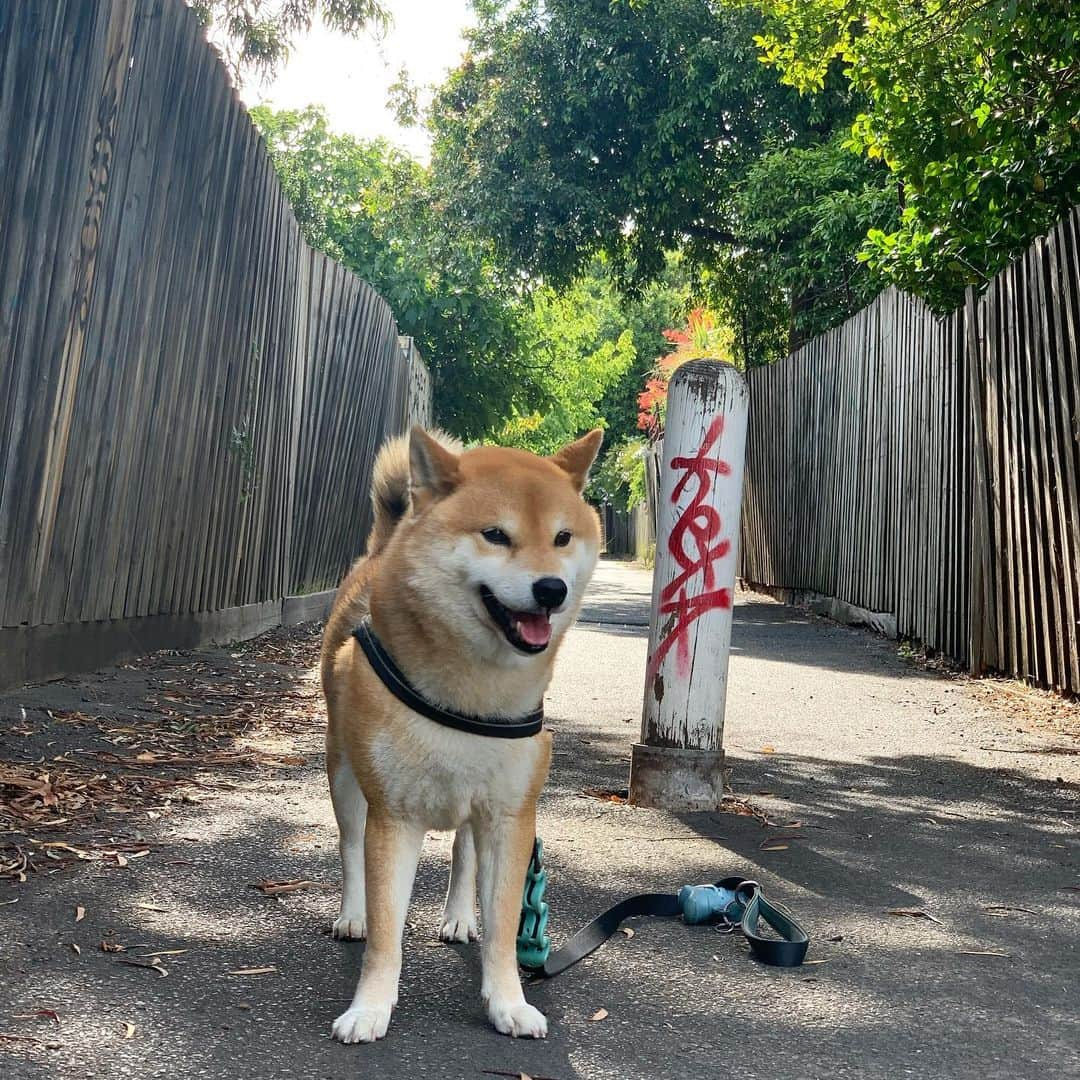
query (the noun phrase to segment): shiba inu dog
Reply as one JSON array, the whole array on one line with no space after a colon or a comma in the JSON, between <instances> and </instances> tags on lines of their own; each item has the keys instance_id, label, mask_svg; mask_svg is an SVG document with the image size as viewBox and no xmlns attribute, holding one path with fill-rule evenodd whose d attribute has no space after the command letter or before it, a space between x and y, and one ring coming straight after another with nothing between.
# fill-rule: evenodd
<instances>
[{"instance_id":1,"label":"shiba inu dog","mask_svg":"<svg viewBox=\"0 0 1080 1080\"><path fill-rule=\"evenodd\" d=\"M327 770L340 839L344 889L334 937L368 939L360 979L351 1006L333 1023L333 1036L344 1043L369 1042L385 1035L398 994L402 933L425 830L456 830L448 895L439 936L450 943L477 939L476 888L478 879L483 934L481 995L494 1028L510 1036L546 1037L546 1017L525 1000L516 964L516 938L525 874L534 837L536 803L552 759L550 732L509 739L455 729L411 708L380 678L353 631L362 622L416 694L438 708L508 726L537 711L550 680L557 647L576 616L600 549L600 520L581 495L603 434L597 429L547 459L516 449L485 447L466 450L446 437L414 428L409 437L390 441L378 455L373 476L374 523L365 554L343 579L325 630L320 671L328 708Z\"/></svg>"}]
</instances>

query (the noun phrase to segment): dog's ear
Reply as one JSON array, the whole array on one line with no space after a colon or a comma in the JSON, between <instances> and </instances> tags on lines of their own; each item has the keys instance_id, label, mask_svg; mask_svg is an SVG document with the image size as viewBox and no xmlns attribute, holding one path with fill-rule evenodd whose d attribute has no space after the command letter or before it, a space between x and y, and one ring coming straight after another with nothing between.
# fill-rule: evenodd
<instances>
[{"instance_id":1,"label":"dog's ear","mask_svg":"<svg viewBox=\"0 0 1080 1080\"><path fill-rule=\"evenodd\" d=\"M579 493L583 491L588 478L588 472L595 459L603 439L603 431L597 428L575 441L565 446L549 459L567 473Z\"/></svg>"},{"instance_id":2,"label":"dog's ear","mask_svg":"<svg viewBox=\"0 0 1080 1080\"><path fill-rule=\"evenodd\" d=\"M414 426L410 434L409 445L411 498L415 512L419 513L429 504L450 494L460 482L459 457L419 426Z\"/></svg>"}]
</instances>

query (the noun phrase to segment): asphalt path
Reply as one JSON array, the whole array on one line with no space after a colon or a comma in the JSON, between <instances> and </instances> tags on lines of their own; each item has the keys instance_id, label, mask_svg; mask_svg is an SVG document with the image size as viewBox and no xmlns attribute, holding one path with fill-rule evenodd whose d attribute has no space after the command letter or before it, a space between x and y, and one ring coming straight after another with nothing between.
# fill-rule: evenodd
<instances>
[{"instance_id":1,"label":"asphalt path","mask_svg":"<svg viewBox=\"0 0 1080 1080\"><path fill-rule=\"evenodd\" d=\"M1005 712L986 707L964 682L914 667L892 643L746 593L737 597L725 744L732 770L733 812L674 815L629 807L619 800L640 718L651 575L623 564L604 563L577 628L565 644L546 706L557 749L538 821L549 864L552 935L559 941L603 908L633 892L662 891L735 873L755 878L805 924L813 939L806 967L778 971L754 964L739 938L667 920L642 920L565 976L527 991L551 1022L547 1041L514 1041L490 1030L480 1004L478 946L446 946L436 940L451 837L429 836L408 921L400 1002L386 1039L372 1046L342 1046L329 1040L330 1022L349 1002L364 945L332 941L327 932L337 902L336 836L321 763L322 716L310 669L286 663L251 663L243 676L295 691L309 721L249 736L276 764L201 787L190 800L116 820L117 833L145 839L150 854L127 862L96 860L0 886L0 1076L14 1078L463 1078L525 1074L535 1080L688 1078L1061 1078L1078 1076L1078 973L1077 762L1058 735L1019 730ZM26 753L12 729L47 708L118 709L145 694L144 672L135 667L11 693L0 698L0 755ZM308 880L315 885L273 897L252 886L263 881ZM162 660L178 671L203 654ZM235 654L219 649L210 656L220 668Z\"/></svg>"}]
</instances>

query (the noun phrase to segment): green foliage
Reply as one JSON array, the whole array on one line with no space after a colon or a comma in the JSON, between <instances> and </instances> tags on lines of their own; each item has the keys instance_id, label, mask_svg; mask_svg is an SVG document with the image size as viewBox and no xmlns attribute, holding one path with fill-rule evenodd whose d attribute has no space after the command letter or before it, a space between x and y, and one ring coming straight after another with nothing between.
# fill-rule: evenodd
<instances>
[{"instance_id":1,"label":"green foliage","mask_svg":"<svg viewBox=\"0 0 1080 1080\"><path fill-rule=\"evenodd\" d=\"M610 503L620 510L630 510L644 503L646 498L645 459L649 447L645 439L635 437L626 439L612 447L592 473L588 494L594 501Z\"/></svg>"},{"instance_id":2,"label":"green foliage","mask_svg":"<svg viewBox=\"0 0 1080 1080\"><path fill-rule=\"evenodd\" d=\"M877 273L944 310L959 304L966 284L982 285L1080 199L1080 7L1071 0L771 0L757 0L772 20L758 40L767 63L777 66L786 82L807 91L817 91L840 71L867 105L854 121L848 146L889 168L904 204L898 221L870 229L862 256Z\"/></svg>"},{"instance_id":3,"label":"green foliage","mask_svg":"<svg viewBox=\"0 0 1080 1080\"><path fill-rule=\"evenodd\" d=\"M248 71L263 77L273 76L297 39L308 34L317 16L332 30L354 37L366 29L382 31L390 20L387 9L376 0L188 0L192 9L222 47L225 60L238 83Z\"/></svg>"},{"instance_id":4,"label":"green foliage","mask_svg":"<svg viewBox=\"0 0 1080 1080\"><path fill-rule=\"evenodd\" d=\"M653 368L658 358L671 347L663 334L667 328L682 323L701 289L699 278L679 255L668 253L663 269L657 278L641 289L628 295L624 292L619 295L617 305L608 309L609 323L605 333L609 336L624 327L630 331L637 352L633 365L618 382L608 388L597 406L598 411L607 421L610 437L602 453L609 452L613 440L635 431L638 411L637 398L645 378ZM609 265L599 257L590 263L591 268ZM614 293L618 285L608 270L610 285Z\"/></svg>"},{"instance_id":5,"label":"green foliage","mask_svg":"<svg viewBox=\"0 0 1080 1080\"><path fill-rule=\"evenodd\" d=\"M665 348L663 333L687 308L692 281L679 259L671 258L659 281L632 297L620 294L608 259L594 257L575 281L561 291L502 271L489 243L445 213L428 169L381 141L365 142L332 133L320 109L276 113L261 106L251 113L267 141L276 169L307 240L370 282L389 303L403 332L412 335L434 374L437 421L467 439L488 438L548 454L595 425L625 433L633 430L634 401L642 375Z\"/></svg>"},{"instance_id":6,"label":"green foliage","mask_svg":"<svg viewBox=\"0 0 1080 1080\"><path fill-rule=\"evenodd\" d=\"M781 146L766 151L750 165L736 197L744 237L751 250L770 252L767 265L771 284L793 298L789 336L793 345L832 326L869 302L885 284L881 274L869 272L857 255L869 231L891 228L897 221L896 186L880 164L854 155L846 145L846 134L839 130L828 139L809 146Z\"/></svg>"},{"instance_id":7,"label":"green foliage","mask_svg":"<svg viewBox=\"0 0 1080 1080\"><path fill-rule=\"evenodd\" d=\"M620 291L609 260L601 255L593 257L576 280L560 290L541 285L532 290L525 319L526 349L533 380L542 393L541 405L529 410L519 410L496 436L497 441L548 454L591 427L602 426L609 432L601 455L607 455L614 441L634 428L635 403L643 372L650 370L657 356L668 349L663 330L681 317L688 303L692 284L679 260L672 256L661 280L630 296Z\"/></svg>"},{"instance_id":8,"label":"green foliage","mask_svg":"<svg viewBox=\"0 0 1080 1080\"><path fill-rule=\"evenodd\" d=\"M429 170L382 140L366 142L331 132L321 109L275 112L261 106L250 111L265 138L281 181L308 241L371 283L390 304L402 332L414 337L433 374L437 421L464 438L483 438L498 428L513 409L526 410L537 407L544 397L526 353L528 306L516 281L498 272L489 244L449 222L432 188Z\"/></svg>"},{"instance_id":9,"label":"green foliage","mask_svg":"<svg viewBox=\"0 0 1080 1080\"><path fill-rule=\"evenodd\" d=\"M713 277L712 288L732 286L729 307L745 309L739 348L771 350L746 361L776 358L772 332L751 330L751 306L795 307L797 323L821 296L832 305L819 322L844 317L843 299L855 300L872 290L867 269L853 260L861 235L851 239L853 219L884 223L867 188L885 188L886 171L861 168L853 157L847 172L835 162L834 132L848 129L856 109L841 79L814 97L801 96L755 60L754 36L765 29L756 11L712 0L655 0L634 4L595 0L484 0L466 58L437 94L431 112L436 178L452 213L492 238L505 264L558 285L569 282L598 250L607 253L620 280L636 288L663 277L668 252L679 249L696 268L725 263L725 272ZM816 227L787 208L757 209L755 184L782 182L784 170L811 175L817 214L837 212L841 220ZM750 281L731 281L765 263L771 267L772 288L749 301ZM811 153L824 144L824 163L786 157L795 148ZM812 275L827 263L830 278L819 283ZM787 317L774 309L765 321L770 327ZM842 269L835 270L830 256L839 250Z\"/></svg>"},{"instance_id":10,"label":"green foliage","mask_svg":"<svg viewBox=\"0 0 1080 1080\"><path fill-rule=\"evenodd\" d=\"M772 362L786 355L791 338L791 304L779 281L770 255L749 249L719 251L710 267L701 273L700 294L709 307L716 311L720 318L734 329L733 358L743 370Z\"/></svg>"},{"instance_id":11,"label":"green foliage","mask_svg":"<svg viewBox=\"0 0 1080 1080\"><path fill-rule=\"evenodd\" d=\"M637 356L631 330L620 329L616 310L618 299L605 275L595 274L584 276L564 290L558 292L548 287L538 288L532 295L528 323L530 331L529 357L534 369L532 378L545 390L543 408L518 413L510 419L496 437L502 445L515 445L545 454L553 453L582 432L607 423L598 406L606 393L632 369Z\"/></svg>"}]
</instances>

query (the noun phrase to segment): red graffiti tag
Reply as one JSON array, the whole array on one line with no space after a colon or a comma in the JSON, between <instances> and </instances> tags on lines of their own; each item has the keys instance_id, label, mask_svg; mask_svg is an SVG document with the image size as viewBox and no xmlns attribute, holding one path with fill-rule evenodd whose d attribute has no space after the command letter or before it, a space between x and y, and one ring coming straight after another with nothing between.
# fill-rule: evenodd
<instances>
[{"instance_id":1,"label":"red graffiti tag","mask_svg":"<svg viewBox=\"0 0 1080 1080\"><path fill-rule=\"evenodd\" d=\"M708 456L718 441L723 430L723 416L718 416L713 420L699 449L693 457L677 457L672 460L672 469L684 471L672 493L671 502L676 504L693 477L697 487L692 500L679 517L666 544L682 571L661 590L658 616L673 615L649 662L648 677L651 682L671 647L677 647L676 659L678 676L689 677L689 628L703 615L712 610L732 607L731 589L716 587L715 562L730 552L732 543L727 539L717 540L722 524L717 509L704 503L710 493L714 477L730 475L730 466L718 458ZM687 586L700 574L702 590L689 596ZM692 542L692 551L685 550L687 534Z\"/></svg>"}]
</instances>

